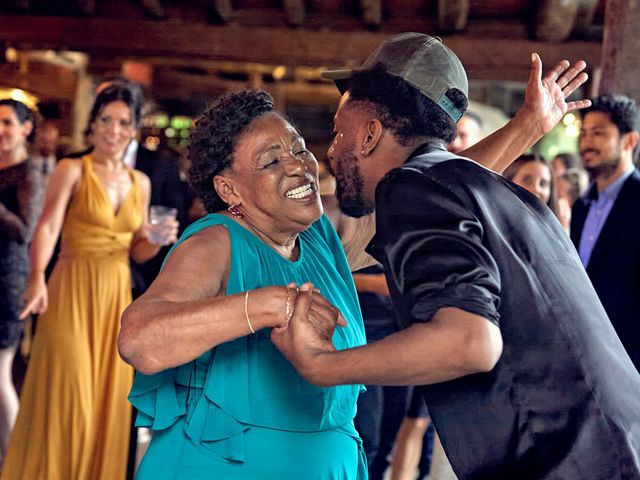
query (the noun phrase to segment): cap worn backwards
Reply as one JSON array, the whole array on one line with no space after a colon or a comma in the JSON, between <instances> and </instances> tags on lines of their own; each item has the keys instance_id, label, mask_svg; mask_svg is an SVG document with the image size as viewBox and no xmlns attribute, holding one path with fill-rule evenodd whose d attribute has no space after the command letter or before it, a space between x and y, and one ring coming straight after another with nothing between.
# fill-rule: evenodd
<instances>
[{"instance_id":1,"label":"cap worn backwards","mask_svg":"<svg viewBox=\"0 0 640 480\"><path fill-rule=\"evenodd\" d=\"M326 71L321 76L335 81L337 87L343 94L348 87L348 79L356 72L363 72L381 68L388 73L404 80L416 88L424 95L439 106L456 122L461 118L463 112L455 106L445 93L451 88L456 88L468 96L468 82L464 68L458 58L439 38L423 34L410 32L396 35L384 42L370 55L359 69L351 69Z\"/></svg>"}]
</instances>

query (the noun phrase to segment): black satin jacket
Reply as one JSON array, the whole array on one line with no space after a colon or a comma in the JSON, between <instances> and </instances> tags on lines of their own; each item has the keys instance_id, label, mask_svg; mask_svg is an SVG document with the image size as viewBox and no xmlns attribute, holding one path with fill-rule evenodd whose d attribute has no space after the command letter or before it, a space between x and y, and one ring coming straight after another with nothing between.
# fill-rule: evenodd
<instances>
[{"instance_id":1,"label":"black satin jacket","mask_svg":"<svg viewBox=\"0 0 640 480\"><path fill-rule=\"evenodd\" d=\"M433 420L455 472L462 479L640 479L640 377L625 352L600 303L571 242L550 210L531 194L476 163L449 153L441 146L434 144L423 147L401 167L390 172L378 185L376 193L377 232L367 250L384 265L400 329L417 322L427 322L440 307L453 306L481 315L500 327L504 345L502 357L492 371L421 388Z\"/></svg>"}]
</instances>

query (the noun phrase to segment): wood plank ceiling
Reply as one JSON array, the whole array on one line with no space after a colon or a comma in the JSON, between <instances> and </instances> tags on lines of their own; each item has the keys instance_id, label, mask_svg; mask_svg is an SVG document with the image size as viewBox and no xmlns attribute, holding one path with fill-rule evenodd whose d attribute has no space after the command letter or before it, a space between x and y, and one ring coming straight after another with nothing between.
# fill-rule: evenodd
<instances>
[{"instance_id":1,"label":"wood plank ceiling","mask_svg":"<svg viewBox=\"0 0 640 480\"><path fill-rule=\"evenodd\" d=\"M334 87L320 78L320 72L326 68L360 64L377 45L391 34L403 31L418 31L440 36L459 55L472 80L525 80L528 71L531 51L539 52L548 66L563 58L584 58L593 66L600 64L604 0L214 0L5 0L0 6L0 44L22 51L36 49L71 50L89 53L88 72L98 77L120 74L127 61L145 65L149 74L148 83L155 97L162 99L186 99L195 95L211 96L227 90L251 87L271 90L279 102L288 105L334 105L338 98ZM26 82L40 94L52 98L70 95L69 79L54 66L40 65L27 71L24 65L0 64L0 77L20 85L20 76L37 73L43 80Z\"/></svg>"},{"instance_id":2,"label":"wood plank ceiling","mask_svg":"<svg viewBox=\"0 0 640 480\"><path fill-rule=\"evenodd\" d=\"M95 73L118 72L122 61L136 59L152 64L161 89L172 90L181 85L182 95L194 90L237 88L239 82L296 83L292 91L304 98L303 85L318 82L319 69L360 63L377 44L392 33L410 30L440 35L457 52L473 79L522 80L528 68L530 51L539 51L549 65L562 57L585 58L593 65L599 64L604 2L592 0L550 0L538 1L516 0L362 0L358 1L320 0L209 0L206 4L195 1L130 0L93 1L10 0L3 2L4 9L15 13L0 14L0 41L18 48L62 48L89 52Z\"/></svg>"}]
</instances>

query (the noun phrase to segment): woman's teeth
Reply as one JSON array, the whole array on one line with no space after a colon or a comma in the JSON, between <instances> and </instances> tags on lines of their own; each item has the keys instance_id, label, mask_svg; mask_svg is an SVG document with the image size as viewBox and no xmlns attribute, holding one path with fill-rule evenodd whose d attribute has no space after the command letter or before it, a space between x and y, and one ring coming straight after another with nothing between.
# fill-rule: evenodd
<instances>
[{"instance_id":1,"label":"woman's teeth","mask_svg":"<svg viewBox=\"0 0 640 480\"><path fill-rule=\"evenodd\" d=\"M285 193L286 198L295 198L297 199L304 198L312 194L312 188L310 183L305 185L301 186L291 190Z\"/></svg>"}]
</instances>

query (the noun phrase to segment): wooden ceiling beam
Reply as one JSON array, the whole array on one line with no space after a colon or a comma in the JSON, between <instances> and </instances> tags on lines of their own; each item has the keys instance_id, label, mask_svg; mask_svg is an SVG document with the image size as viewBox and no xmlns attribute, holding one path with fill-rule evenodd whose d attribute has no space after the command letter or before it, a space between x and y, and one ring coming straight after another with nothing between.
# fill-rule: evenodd
<instances>
[{"instance_id":1,"label":"wooden ceiling beam","mask_svg":"<svg viewBox=\"0 0 640 480\"><path fill-rule=\"evenodd\" d=\"M87 19L0 15L0 41L21 48L45 48L78 50L103 55L121 55L129 58L150 56L188 58L196 65L200 59L287 65L322 66L331 67L360 64L391 33L369 32L347 32L276 28L228 26L216 26L171 20L159 22L119 19ZM520 39L501 39L463 35L443 37L445 42L460 58L463 63L477 79L490 78L497 71L503 80L523 80L513 74L528 70L531 52L540 53L546 65L551 65L563 58L574 60L582 58L595 67L600 61L601 48L600 43L573 41L560 44Z\"/></svg>"},{"instance_id":2,"label":"wooden ceiling beam","mask_svg":"<svg viewBox=\"0 0 640 480\"><path fill-rule=\"evenodd\" d=\"M381 0L361 0L361 7L363 18L365 25L371 28L379 28L381 24L382 20L382 9Z\"/></svg>"},{"instance_id":3,"label":"wooden ceiling beam","mask_svg":"<svg viewBox=\"0 0 640 480\"><path fill-rule=\"evenodd\" d=\"M305 0L284 0L284 7L289 25L297 27L302 26L305 21L306 15Z\"/></svg>"},{"instance_id":4,"label":"wooden ceiling beam","mask_svg":"<svg viewBox=\"0 0 640 480\"><path fill-rule=\"evenodd\" d=\"M189 98L191 94L198 94L213 98L221 93L247 89L251 87L251 81L244 82L235 80L227 80L210 75L206 76L200 76L164 69L159 69L155 71L152 90L155 98L161 99L168 98L180 98L179 92L185 92L185 99ZM322 105L337 106L341 95L332 83L318 84L303 82L275 82L273 83L261 83L260 88L271 92L274 96L285 100L287 104Z\"/></svg>"},{"instance_id":5,"label":"wooden ceiling beam","mask_svg":"<svg viewBox=\"0 0 640 480\"><path fill-rule=\"evenodd\" d=\"M166 11L162 4L161 4L160 0L139 0L140 7L141 7L145 15L153 19L162 19L166 17Z\"/></svg>"},{"instance_id":6,"label":"wooden ceiling beam","mask_svg":"<svg viewBox=\"0 0 640 480\"><path fill-rule=\"evenodd\" d=\"M209 0L210 4L209 8L213 15L214 19L223 23L229 22L231 17L233 13L233 8L231 0Z\"/></svg>"},{"instance_id":7,"label":"wooden ceiling beam","mask_svg":"<svg viewBox=\"0 0 640 480\"><path fill-rule=\"evenodd\" d=\"M598 0L579 0L578 11L577 10L576 21L574 27L583 28L590 27L593 23L596 10L598 6L599 2Z\"/></svg>"},{"instance_id":8,"label":"wooden ceiling beam","mask_svg":"<svg viewBox=\"0 0 640 480\"><path fill-rule=\"evenodd\" d=\"M548 41L565 41L570 35L576 20L578 10L581 0L543 0L539 4L536 17L535 32L535 37L541 40Z\"/></svg>"},{"instance_id":9,"label":"wooden ceiling beam","mask_svg":"<svg viewBox=\"0 0 640 480\"><path fill-rule=\"evenodd\" d=\"M469 11L469 0L438 0L438 24L441 32L455 32L464 30L467 26Z\"/></svg>"},{"instance_id":10,"label":"wooden ceiling beam","mask_svg":"<svg viewBox=\"0 0 640 480\"><path fill-rule=\"evenodd\" d=\"M77 75L69 69L60 66L41 63L30 62L22 70L17 63L8 63L0 64L0 85L9 87L20 88L34 94L42 99L57 100L70 102L76 97Z\"/></svg>"}]
</instances>

